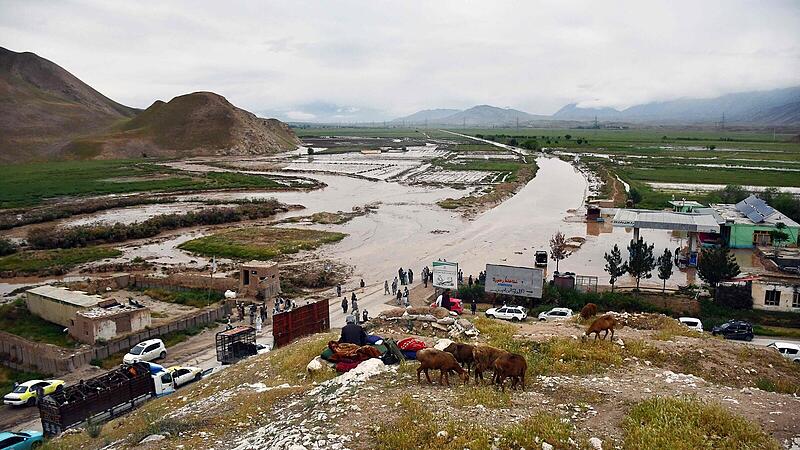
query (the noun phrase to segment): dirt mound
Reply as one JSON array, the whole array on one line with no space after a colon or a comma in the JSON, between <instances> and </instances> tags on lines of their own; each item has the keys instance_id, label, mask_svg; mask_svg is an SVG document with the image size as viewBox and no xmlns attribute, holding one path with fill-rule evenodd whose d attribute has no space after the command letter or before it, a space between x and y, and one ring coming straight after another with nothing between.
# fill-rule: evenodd
<instances>
[{"instance_id":1,"label":"dirt mound","mask_svg":"<svg viewBox=\"0 0 800 450\"><path fill-rule=\"evenodd\" d=\"M662 314L646 313L619 313L611 312L608 314L613 314L615 317L623 319L626 325L632 328L642 330L660 330L667 329L679 324L678 321Z\"/></svg>"},{"instance_id":2,"label":"dirt mound","mask_svg":"<svg viewBox=\"0 0 800 450\"><path fill-rule=\"evenodd\" d=\"M392 308L381 313L379 317L386 319L399 318L403 316L406 313L413 316L422 316L431 315L438 319L442 319L450 316L449 312L444 308L438 307L430 308L432 307L413 307L411 308Z\"/></svg>"}]
</instances>

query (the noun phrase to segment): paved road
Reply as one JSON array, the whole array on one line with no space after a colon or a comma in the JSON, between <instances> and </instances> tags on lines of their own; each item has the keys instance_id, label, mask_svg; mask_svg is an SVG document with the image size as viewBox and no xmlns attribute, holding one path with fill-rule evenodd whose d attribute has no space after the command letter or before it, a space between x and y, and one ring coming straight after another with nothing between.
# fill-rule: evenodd
<instances>
[{"instance_id":1,"label":"paved road","mask_svg":"<svg viewBox=\"0 0 800 450\"><path fill-rule=\"evenodd\" d=\"M774 342L783 342L792 343L800 345L800 340L780 337L762 336L755 336L753 340L750 342L735 340L732 341L741 343L750 344L758 346L766 346Z\"/></svg>"}]
</instances>

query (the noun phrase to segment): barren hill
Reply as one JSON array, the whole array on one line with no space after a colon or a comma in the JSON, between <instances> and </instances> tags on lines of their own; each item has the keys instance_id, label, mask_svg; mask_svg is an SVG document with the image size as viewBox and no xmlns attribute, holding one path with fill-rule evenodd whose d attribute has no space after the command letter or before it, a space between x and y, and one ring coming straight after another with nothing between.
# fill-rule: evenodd
<instances>
[{"instance_id":1,"label":"barren hill","mask_svg":"<svg viewBox=\"0 0 800 450\"><path fill-rule=\"evenodd\" d=\"M104 129L116 121L135 115L138 110L117 103L101 94L56 64L29 52L19 53L0 47L0 161L12 161L48 158L57 154L64 145L76 137Z\"/></svg>"},{"instance_id":2,"label":"barren hill","mask_svg":"<svg viewBox=\"0 0 800 450\"><path fill-rule=\"evenodd\" d=\"M0 47L0 162L13 162L70 158L111 158L151 156L176 157L204 155L263 154L292 149L300 142L288 127L276 119L263 119L233 105L220 95L208 92L198 92L177 97L168 102L157 101L144 111L122 105L104 96L56 64L32 53L18 53Z\"/></svg>"},{"instance_id":3,"label":"barren hill","mask_svg":"<svg viewBox=\"0 0 800 450\"><path fill-rule=\"evenodd\" d=\"M220 95L209 92L197 92L176 97L168 102L156 101L148 108L133 118L116 126L114 131L77 142L69 149L74 153L92 153L103 158L124 157L137 157L141 155L173 157L177 156L261 154L292 149L300 142L286 124L274 119L263 119L233 105Z\"/></svg>"}]
</instances>

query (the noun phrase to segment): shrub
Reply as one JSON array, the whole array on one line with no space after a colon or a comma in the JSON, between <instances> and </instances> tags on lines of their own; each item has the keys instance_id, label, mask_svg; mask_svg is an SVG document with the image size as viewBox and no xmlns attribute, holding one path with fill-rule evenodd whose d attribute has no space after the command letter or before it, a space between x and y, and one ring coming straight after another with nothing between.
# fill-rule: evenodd
<instances>
[{"instance_id":1,"label":"shrub","mask_svg":"<svg viewBox=\"0 0 800 450\"><path fill-rule=\"evenodd\" d=\"M629 449L661 448L680 449L709 448L739 448L779 449L781 447L757 425L731 413L719 405L707 404L697 400L687 399L654 397L637 404L628 414L622 425L625 435L623 448Z\"/></svg>"},{"instance_id":2,"label":"shrub","mask_svg":"<svg viewBox=\"0 0 800 450\"><path fill-rule=\"evenodd\" d=\"M12 254L18 252L18 246L14 243L8 239L4 238L0 238L0 256L4 256Z\"/></svg>"}]
</instances>

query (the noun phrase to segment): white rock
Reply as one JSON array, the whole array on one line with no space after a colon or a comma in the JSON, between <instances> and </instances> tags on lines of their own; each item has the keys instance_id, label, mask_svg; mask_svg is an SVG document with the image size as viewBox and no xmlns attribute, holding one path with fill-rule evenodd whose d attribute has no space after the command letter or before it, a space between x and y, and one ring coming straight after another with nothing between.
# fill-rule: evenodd
<instances>
[{"instance_id":1,"label":"white rock","mask_svg":"<svg viewBox=\"0 0 800 450\"><path fill-rule=\"evenodd\" d=\"M305 446L297 444L292 444L294 445L289 446L288 450L307 450L307 448Z\"/></svg>"},{"instance_id":2,"label":"white rock","mask_svg":"<svg viewBox=\"0 0 800 450\"><path fill-rule=\"evenodd\" d=\"M435 349L442 351L446 348L451 344L454 342L450 339L446 339L442 338L444 339L439 339L434 346Z\"/></svg>"},{"instance_id":3,"label":"white rock","mask_svg":"<svg viewBox=\"0 0 800 450\"><path fill-rule=\"evenodd\" d=\"M542 450L553 450L554 448L552 445L546 442L542 442Z\"/></svg>"},{"instance_id":4,"label":"white rock","mask_svg":"<svg viewBox=\"0 0 800 450\"><path fill-rule=\"evenodd\" d=\"M439 431L436 436L439 438L445 439L449 436L448 435L447 431L443 430L441 431Z\"/></svg>"},{"instance_id":5,"label":"white rock","mask_svg":"<svg viewBox=\"0 0 800 450\"><path fill-rule=\"evenodd\" d=\"M602 440L596 437L591 437L593 438L590 438L589 442L593 449L598 450L602 450Z\"/></svg>"},{"instance_id":6,"label":"white rock","mask_svg":"<svg viewBox=\"0 0 800 450\"><path fill-rule=\"evenodd\" d=\"M158 434L154 434L146 437L140 441L140 444L143 444L152 442L156 442L164 440L166 438L164 435Z\"/></svg>"}]
</instances>

